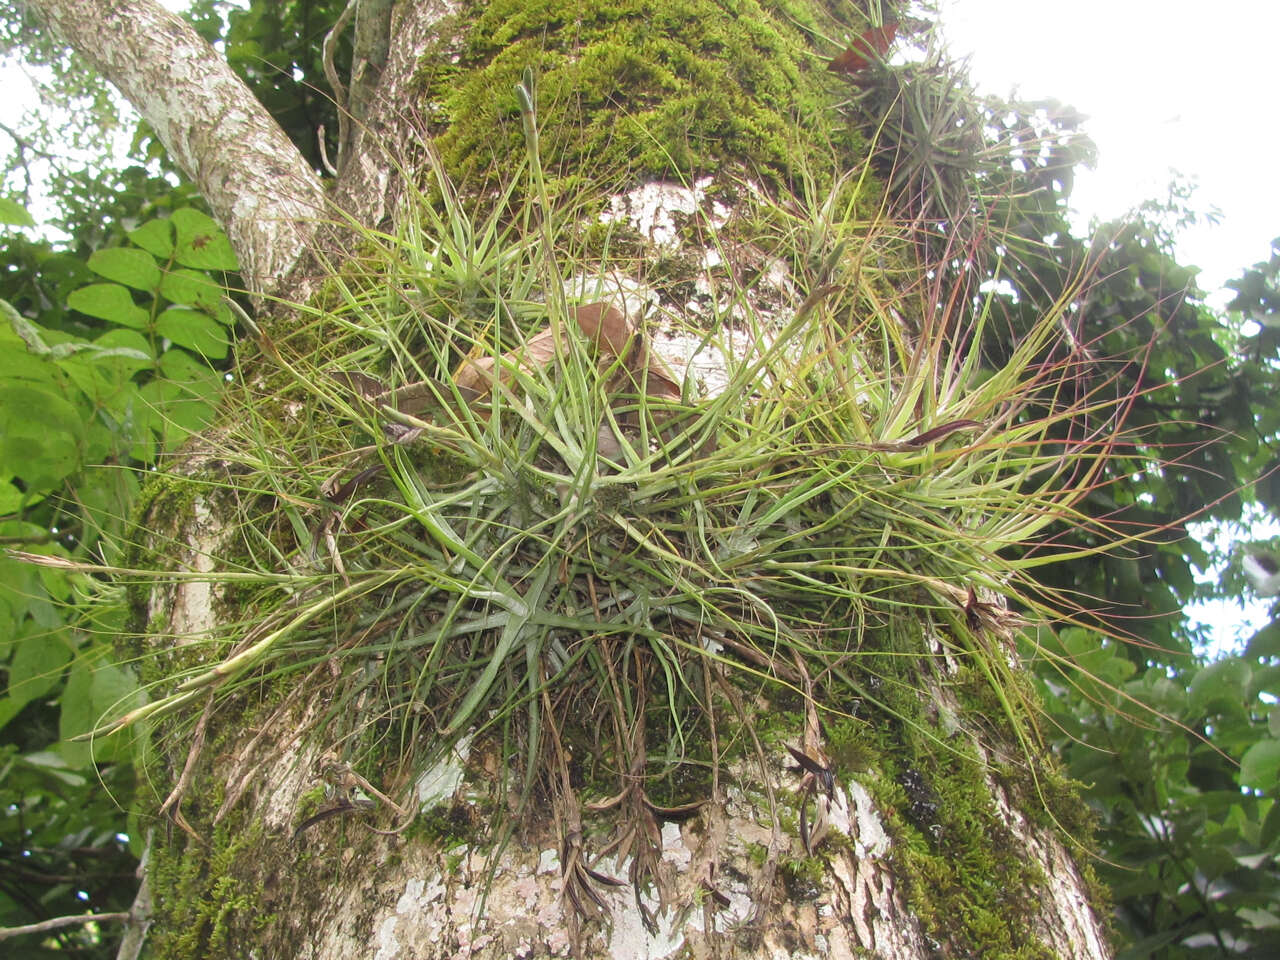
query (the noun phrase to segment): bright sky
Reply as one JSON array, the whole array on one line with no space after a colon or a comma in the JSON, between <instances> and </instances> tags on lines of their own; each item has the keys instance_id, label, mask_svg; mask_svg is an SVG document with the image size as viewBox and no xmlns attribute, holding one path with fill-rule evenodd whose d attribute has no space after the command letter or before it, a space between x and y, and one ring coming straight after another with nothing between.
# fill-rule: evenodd
<instances>
[{"instance_id":1,"label":"bright sky","mask_svg":"<svg viewBox=\"0 0 1280 960\"><path fill-rule=\"evenodd\" d=\"M1178 260L1202 268L1200 283L1211 294L1243 268L1268 257L1270 239L1280 235L1280 191L1275 184L1280 131L1272 111L1277 43L1280 39L1280 4L1265 0L1220 0L1212 4L1182 0L1085 0L1050 4L1039 0L940 0L944 35L953 56L969 55L972 77L984 92L1006 96L1014 87L1026 99L1052 97L1072 105L1091 118L1085 126L1101 151L1097 171L1078 176L1072 202L1085 215L1109 220L1145 199L1165 198L1171 170L1193 177L1200 183L1191 205L1201 212L1217 207L1223 215L1222 224L1194 229L1179 241Z\"/></svg>"}]
</instances>

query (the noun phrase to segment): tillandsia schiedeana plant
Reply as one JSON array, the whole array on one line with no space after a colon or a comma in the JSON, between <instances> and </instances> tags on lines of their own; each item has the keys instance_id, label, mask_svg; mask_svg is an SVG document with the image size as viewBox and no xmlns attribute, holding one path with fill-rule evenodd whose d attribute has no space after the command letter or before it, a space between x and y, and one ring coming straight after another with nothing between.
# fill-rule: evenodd
<instances>
[{"instance_id":1,"label":"tillandsia schiedeana plant","mask_svg":"<svg viewBox=\"0 0 1280 960\"><path fill-rule=\"evenodd\" d=\"M694 769L712 785L726 757L745 748L740 705L746 696L799 697L809 718L796 758L819 782L833 767L826 729L884 714L912 728L901 686L977 684L1039 778L1033 706L1013 665L1013 641L1051 609L1026 578L1029 562L1014 551L1056 522L1089 523L1073 510L1118 436L1118 400L1080 385L1088 351L1070 337L1070 311L1088 264L996 364L982 349L991 298L948 266L966 251L947 250L937 265L918 262L917 225L861 215L854 198L869 172L791 198L743 188L756 243L789 265L795 297L782 321L758 312L744 289L730 289L696 339L723 359L723 386L712 393L659 359L653 332L620 301L581 294L581 274L612 269L587 253L581 205L549 201L541 184L531 101L526 100L529 183L514 183L475 220L438 167L430 189L409 199L396 233L366 232L309 303L288 305L308 322L244 351L222 427L205 433L189 468L154 484L129 562L113 571L138 589L196 580L253 613L208 633L195 617L167 649L139 654L150 702L104 721L97 735L169 717L184 706L216 711L266 683L309 692L305 727L352 770L391 754L397 763L360 776L388 800L461 742L490 742L525 805L538 788L556 796L562 816L577 816L578 782L617 781L609 802L638 818L699 800L673 785ZM198 511L235 504L240 521L206 544L168 539L159 502Z\"/></svg>"},{"instance_id":2,"label":"tillandsia schiedeana plant","mask_svg":"<svg viewBox=\"0 0 1280 960\"><path fill-rule=\"evenodd\" d=\"M1073 335L1072 311L1090 271L1084 262L1037 317L987 350L995 290L978 286L976 232L940 231L938 217L901 220L866 201L878 188L874 163L793 196L742 181L733 222L697 215L695 227L727 264L746 243L784 265L788 281L760 308L762 275L724 270L702 321L684 334L721 364L714 390L661 356L661 331L682 323L672 314L644 317L616 291L611 274L657 273L608 252L632 248L623 230L595 221L599 198L547 196L528 87L521 99L528 155L521 173L482 208L462 202L438 163L386 233L357 229L348 259L323 264L326 279L306 303L280 304L300 320L284 333L248 319L222 422L187 447L187 465L151 481L124 563L99 569L128 584L138 669L150 700L103 717L97 737L152 731L192 738L188 765L166 785L163 810L194 835L183 808L211 729L253 695L269 705L261 729L285 726L324 758L336 795L297 818L299 836L331 817L378 814L388 830L409 829L417 815L424 772L443 759L466 757L504 792L492 833L496 850L531 804L548 804L559 831L566 894L583 917L602 909L594 886L615 881L586 864L583 810L614 818L617 848L633 854L631 883L660 885L658 821L692 816L748 763L796 762L798 827L807 854L823 843L832 780L879 766L881 798L922 841L902 861L917 886L956 887L946 845L1001 830L994 813L936 786L954 765L1007 779L1073 834L1083 822L1059 804L1059 784L1040 743L1029 685L1016 668L1016 645L1067 608L1035 587L1023 547L1060 522L1095 529L1100 550L1118 538L1076 510L1122 432L1123 394L1087 379L1094 357ZM215 828L239 802L255 774L252 749L230 759L229 788L203 822ZM758 703L777 703L802 721L773 731L751 717ZM230 517L193 536L186 520ZM946 210L947 221L975 216L969 201ZM982 926L997 905L960 923Z\"/></svg>"}]
</instances>

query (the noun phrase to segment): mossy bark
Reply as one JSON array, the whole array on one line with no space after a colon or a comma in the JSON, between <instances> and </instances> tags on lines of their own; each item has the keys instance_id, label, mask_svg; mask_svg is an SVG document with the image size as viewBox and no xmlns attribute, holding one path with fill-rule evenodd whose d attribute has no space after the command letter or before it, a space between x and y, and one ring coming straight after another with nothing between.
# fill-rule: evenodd
<instances>
[{"instance_id":1,"label":"mossy bark","mask_svg":"<svg viewBox=\"0 0 1280 960\"><path fill-rule=\"evenodd\" d=\"M1084 820L1053 809L1065 829L1038 814L1050 786L1075 805L1042 758L1022 757L1014 731L976 716L992 708L956 678L901 667L935 655L936 639L919 627L884 639L886 662L872 674L890 689L848 729L830 731L839 770L828 802L832 833L811 853L802 844L800 782L784 747L800 741L806 720L801 702L750 700L752 733L740 732L715 784L673 784L663 803L675 807L705 787L705 803L684 817L653 815L642 823L652 861L648 881L633 885L635 860L604 849L609 816L587 817L583 834L537 816L551 799L535 792L522 809L500 789L507 770L499 750L481 736L433 781L382 742L356 773L391 794L410 783L411 818L403 823L383 806L344 806L317 789L336 754L372 731L381 718L328 718L325 682L309 690L292 674L248 683L210 709L199 759L180 798L181 826L155 832L149 870L155 909L145 955L175 959L232 956L332 958L590 956L1108 957L1084 875L1066 846ZM408 141L424 132L467 201L482 205L515 176L527 152L514 86L533 69L545 167L553 196L574 196L583 183L604 184L589 219L630 188L656 180L709 181L731 218L735 189L836 182L865 159L865 141L839 113L849 89L826 70L824 38L860 32L868 21L857 5L698 0L546 3L506 0L490 4L398 4L372 129L387 135L381 146L355 138L361 158L343 167L354 212L376 224L394 209L395 175L416 156ZM169 491L175 534L147 556L153 565L190 565L197 555L234 561L242 510L265 509L266 498L179 496ZM652 280L651 262L674 264L664 306L680 310L706 256L707 238L676 223L676 239L658 247L643 230L631 237L637 280ZM157 602L168 611L161 634L252 617L223 596L183 583L150 600L146 621L157 627ZM190 721L159 732L157 773L163 795L185 775ZM565 894L567 861L582 854L598 876L587 881L601 908L576 909ZM748 284L754 297L777 297L782 280ZM517 828L506 841L491 828L509 814ZM284 402L271 415L283 421L295 415ZM218 474L218 489L235 488L236 478ZM398 143L395 165L377 151ZM750 223L731 228L749 246ZM422 786L428 780L448 785L438 796ZM770 252L756 250L757 275Z\"/></svg>"}]
</instances>

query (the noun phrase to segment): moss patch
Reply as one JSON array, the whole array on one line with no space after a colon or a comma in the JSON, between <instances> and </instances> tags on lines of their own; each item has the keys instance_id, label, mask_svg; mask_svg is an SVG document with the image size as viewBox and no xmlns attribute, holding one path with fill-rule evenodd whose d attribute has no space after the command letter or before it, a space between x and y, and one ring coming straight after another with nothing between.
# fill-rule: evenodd
<instances>
[{"instance_id":1,"label":"moss patch","mask_svg":"<svg viewBox=\"0 0 1280 960\"><path fill-rule=\"evenodd\" d=\"M858 135L841 132L833 145L822 132L838 127L822 121L834 108L839 90L811 38L835 30L810 5L708 0L623 0L614 4L594 0L503 0L469 5L442 31L435 47L425 52L416 77L422 106L448 170L467 189L509 180L526 152L515 89L529 69L533 72L543 150L557 161L550 174L561 190L570 189L588 175L638 180L644 177L699 176L735 162L778 182L788 181L797 168L823 151L862 156Z\"/></svg>"},{"instance_id":2,"label":"moss patch","mask_svg":"<svg viewBox=\"0 0 1280 960\"><path fill-rule=\"evenodd\" d=\"M1008 718L985 684L931 669L922 625L903 620L885 634L888 649L861 659L867 688L876 702L865 705L867 743L854 750L849 730L836 739L836 753L851 754L855 767L870 764L870 772L858 775L886 816L886 826L893 838L893 866L912 910L946 956L1048 960L1052 955L1033 932L1046 879L1004 822L992 793L992 783L1010 782L981 759L976 743L1017 744L1012 724L1030 722L1029 718ZM923 692L935 686L958 698L964 718L984 718L985 729L957 729L954 717ZM1016 781L1045 782L1051 778L1039 756L1020 758ZM1015 788L1015 801L1030 813L1045 799ZM1073 790L1058 777L1059 801L1074 798ZM1034 778L1028 764L1037 765Z\"/></svg>"},{"instance_id":3,"label":"moss patch","mask_svg":"<svg viewBox=\"0 0 1280 960\"><path fill-rule=\"evenodd\" d=\"M234 946L247 940L241 936L256 926L254 918L263 915L258 908L262 897L261 881L246 871L246 864L256 864L263 853L263 832L258 825L240 825L238 829L224 825L212 833L212 850L206 851L189 838L156 844L153 850L152 887L164 893L157 897L156 921L151 932L153 955L162 958L182 958L232 956Z\"/></svg>"}]
</instances>

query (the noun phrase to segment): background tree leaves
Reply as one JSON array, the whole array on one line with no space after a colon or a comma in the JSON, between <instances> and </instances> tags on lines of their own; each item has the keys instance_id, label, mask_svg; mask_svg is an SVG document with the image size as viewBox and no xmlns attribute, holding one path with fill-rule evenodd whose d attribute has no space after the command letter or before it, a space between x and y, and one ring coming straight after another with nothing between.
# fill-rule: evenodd
<instances>
[{"instance_id":1,"label":"background tree leaves","mask_svg":"<svg viewBox=\"0 0 1280 960\"><path fill-rule=\"evenodd\" d=\"M0 334L0 544L94 562L120 561L140 484L137 473L211 420L220 397L231 337L231 313L221 300L236 264L225 237L205 212L182 206L170 211L159 209L131 229L112 231L112 245L96 247L18 239L5 250L11 267L1 275ZM143 840L127 810L134 788L135 743L121 737L73 742L109 715L141 704L138 678L114 646L124 627L123 597L81 608L75 599L99 594L105 587L87 575L30 566L0 555L0 690L0 792L8 814L0 820L0 925L13 925L92 908L109 911L127 910L134 891L133 868ZM113 953L111 939L81 929L54 938L62 946L105 957Z\"/></svg>"}]
</instances>

